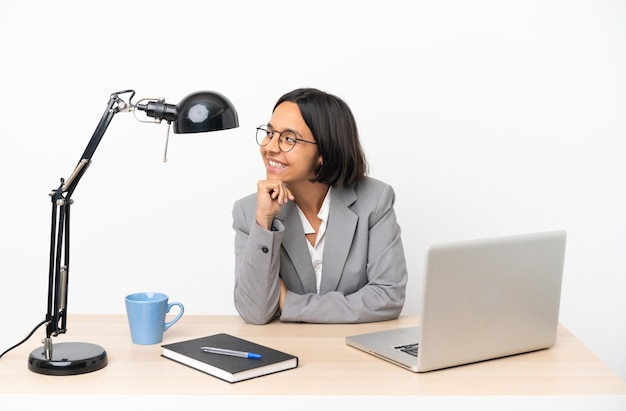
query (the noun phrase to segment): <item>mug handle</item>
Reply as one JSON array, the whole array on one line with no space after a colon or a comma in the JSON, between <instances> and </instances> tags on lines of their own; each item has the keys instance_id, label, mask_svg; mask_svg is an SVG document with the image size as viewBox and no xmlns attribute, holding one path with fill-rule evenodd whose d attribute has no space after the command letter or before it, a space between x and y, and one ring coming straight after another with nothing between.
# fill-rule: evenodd
<instances>
[{"instance_id":1,"label":"mug handle","mask_svg":"<svg viewBox=\"0 0 626 411\"><path fill-rule=\"evenodd\" d=\"M168 304L167 311L165 312L169 313L170 309L174 306L178 306L180 310L176 317L170 321L165 323L164 326L164 331L166 331L179 320L182 316L184 312L184 307L182 303L178 302L173 302Z\"/></svg>"}]
</instances>

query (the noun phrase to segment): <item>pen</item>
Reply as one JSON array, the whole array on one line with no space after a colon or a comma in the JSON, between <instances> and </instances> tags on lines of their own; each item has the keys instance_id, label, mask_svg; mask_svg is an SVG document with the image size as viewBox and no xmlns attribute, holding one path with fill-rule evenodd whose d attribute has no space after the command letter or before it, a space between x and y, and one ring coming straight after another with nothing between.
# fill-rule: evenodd
<instances>
[{"instance_id":1,"label":"pen","mask_svg":"<svg viewBox=\"0 0 626 411\"><path fill-rule=\"evenodd\" d=\"M253 359L258 359L262 358L262 355L254 353L248 352L238 351L227 349L211 347L201 347L201 350L205 352L210 353L226 355L241 357Z\"/></svg>"}]
</instances>

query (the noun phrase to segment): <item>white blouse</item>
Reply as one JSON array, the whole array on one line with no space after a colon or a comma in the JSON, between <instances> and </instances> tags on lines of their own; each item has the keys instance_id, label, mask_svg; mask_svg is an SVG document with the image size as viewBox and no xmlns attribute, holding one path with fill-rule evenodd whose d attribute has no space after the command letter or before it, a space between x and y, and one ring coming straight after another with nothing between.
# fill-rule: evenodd
<instances>
[{"instance_id":1,"label":"white blouse","mask_svg":"<svg viewBox=\"0 0 626 411\"><path fill-rule=\"evenodd\" d=\"M314 246L308 241L305 242L307 243L313 266L316 278L316 286L317 292L319 294L322 274L323 253L325 234L328 219L331 188L329 188L321 207L317 215L321 222ZM312 234L316 232L309 222L300 208L296 205L305 234Z\"/></svg>"}]
</instances>

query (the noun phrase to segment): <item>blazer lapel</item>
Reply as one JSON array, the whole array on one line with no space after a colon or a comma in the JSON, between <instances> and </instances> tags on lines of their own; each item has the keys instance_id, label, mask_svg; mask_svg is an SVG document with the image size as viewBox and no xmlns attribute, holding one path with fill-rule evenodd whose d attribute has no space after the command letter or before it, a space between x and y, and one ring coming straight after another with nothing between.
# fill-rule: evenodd
<instances>
[{"instance_id":1,"label":"blazer lapel","mask_svg":"<svg viewBox=\"0 0 626 411\"><path fill-rule=\"evenodd\" d=\"M285 251L288 255L296 270L303 287L302 293L316 293L315 274L312 264L302 225L295 203L290 202L282 206L281 213L276 217L284 222L285 230L282 245Z\"/></svg>"},{"instance_id":2,"label":"blazer lapel","mask_svg":"<svg viewBox=\"0 0 626 411\"><path fill-rule=\"evenodd\" d=\"M339 281L350 250L358 221L358 217L349 207L357 200L357 196L353 188L333 188L331 192L331 198L329 215L329 219L325 236L324 254L323 259L322 278L320 288L320 294L324 294L330 291L336 290Z\"/></svg>"}]
</instances>

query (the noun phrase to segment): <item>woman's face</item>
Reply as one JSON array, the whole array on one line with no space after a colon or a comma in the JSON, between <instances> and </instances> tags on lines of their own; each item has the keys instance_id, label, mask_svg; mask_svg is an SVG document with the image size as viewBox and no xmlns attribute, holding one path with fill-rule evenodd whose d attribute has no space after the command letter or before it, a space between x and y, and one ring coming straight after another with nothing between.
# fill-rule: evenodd
<instances>
[{"instance_id":1,"label":"woman's face","mask_svg":"<svg viewBox=\"0 0 626 411\"><path fill-rule=\"evenodd\" d=\"M317 145L301 141L297 142L291 151L283 152L279 147L279 136L277 132L266 146L259 147L266 169L266 179L271 180L279 180L292 185L299 182L308 182L315 174L315 170L322 162L321 156L318 152ZM299 108L295 102L282 102L274 111L268 125L270 130L280 132L291 131L300 139L315 142L313 135L301 115Z\"/></svg>"}]
</instances>

